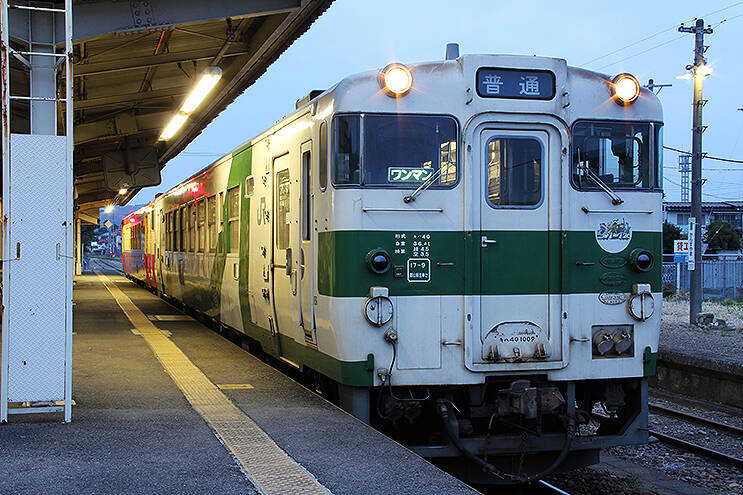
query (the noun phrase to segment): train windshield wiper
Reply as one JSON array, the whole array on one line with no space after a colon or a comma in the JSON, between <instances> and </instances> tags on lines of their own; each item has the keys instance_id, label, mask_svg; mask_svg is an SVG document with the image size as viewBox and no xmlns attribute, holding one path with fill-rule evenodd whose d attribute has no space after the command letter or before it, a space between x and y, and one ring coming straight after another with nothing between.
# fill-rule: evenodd
<instances>
[{"instance_id":1,"label":"train windshield wiper","mask_svg":"<svg viewBox=\"0 0 743 495\"><path fill-rule=\"evenodd\" d=\"M610 189L608 185L604 183L601 179L596 173L592 171L588 165L584 165L584 170L587 176L592 180L605 192L610 196L613 205L619 205L625 201L619 197L615 192Z\"/></svg>"},{"instance_id":2,"label":"train windshield wiper","mask_svg":"<svg viewBox=\"0 0 743 495\"><path fill-rule=\"evenodd\" d=\"M598 186L600 188L610 196L613 205L619 205L625 201L619 197L607 184L602 181L600 177L595 173L591 169L587 162L586 164L578 168L582 168L588 178L594 181ZM580 162L580 148L577 149L579 164Z\"/></svg>"},{"instance_id":3,"label":"train windshield wiper","mask_svg":"<svg viewBox=\"0 0 743 495\"><path fill-rule=\"evenodd\" d=\"M444 166L440 167L438 171L433 174L427 179L412 193L404 197L403 200L406 204L414 201L422 192L430 187L443 173L445 169L448 170L449 166L453 164L452 162L447 162Z\"/></svg>"}]
</instances>

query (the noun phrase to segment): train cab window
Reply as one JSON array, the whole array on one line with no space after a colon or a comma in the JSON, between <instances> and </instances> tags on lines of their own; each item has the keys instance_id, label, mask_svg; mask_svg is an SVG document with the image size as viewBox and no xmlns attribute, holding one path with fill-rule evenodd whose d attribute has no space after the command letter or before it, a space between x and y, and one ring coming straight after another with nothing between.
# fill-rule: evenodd
<instances>
[{"instance_id":1,"label":"train cab window","mask_svg":"<svg viewBox=\"0 0 743 495\"><path fill-rule=\"evenodd\" d=\"M229 216L228 220L229 228L229 253L239 253L239 219L240 197L240 190L239 186L228 190L228 198Z\"/></svg>"},{"instance_id":2,"label":"train cab window","mask_svg":"<svg viewBox=\"0 0 743 495\"><path fill-rule=\"evenodd\" d=\"M539 140L525 137L497 137L487 142L487 202L494 207L533 207L539 205L542 199L542 163L543 149Z\"/></svg>"},{"instance_id":3,"label":"train cab window","mask_svg":"<svg viewBox=\"0 0 743 495\"><path fill-rule=\"evenodd\" d=\"M360 163L360 116L356 115L350 115L348 116L339 116L334 119L334 152L333 183L339 185L360 185L361 176Z\"/></svg>"},{"instance_id":4,"label":"train cab window","mask_svg":"<svg viewBox=\"0 0 743 495\"><path fill-rule=\"evenodd\" d=\"M325 191L327 187L328 173L327 167L328 159L327 126L325 122L320 123L319 149L319 187L321 191Z\"/></svg>"},{"instance_id":5,"label":"train cab window","mask_svg":"<svg viewBox=\"0 0 743 495\"><path fill-rule=\"evenodd\" d=\"M217 213L216 196L212 196L207 199L207 202L208 245L209 246L208 251L212 253L216 252L217 238Z\"/></svg>"},{"instance_id":6,"label":"train cab window","mask_svg":"<svg viewBox=\"0 0 743 495\"><path fill-rule=\"evenodd\" d=\"M613 122L595 122L581 121L573 126L572 174L573 184L580 190L594 190L606 187L613 189L654 189L659 187L657 161L653 156L651 144L651 123Z\"/></svg>"},{"instance_id":7,"label":"train cab window","mask_svg":"<svg viewBox=\"0 0 743 495\"><path fill-rule=\"evenodd\" d=\"M411 188L415 188L430 180L432 188L454 185L457 181L457 126L454 118L443 116L413 115L365 115L363 119L363 185Z\"/></svg>"}]
</instances>

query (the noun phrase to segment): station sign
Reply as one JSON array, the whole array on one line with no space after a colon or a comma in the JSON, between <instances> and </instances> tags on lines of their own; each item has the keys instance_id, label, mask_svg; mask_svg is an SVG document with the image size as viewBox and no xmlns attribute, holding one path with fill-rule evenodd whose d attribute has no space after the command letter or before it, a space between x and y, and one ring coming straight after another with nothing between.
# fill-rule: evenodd
<instances>
[{"instance_id":1,"label":"station sign","mask_svg":"<svg viewBox=\"0 0 743 495\"><path fill-rule=\"evenodd\" d=\"M495 98L551 100L555 95L555 75L551 71L545 70L511 69L503 68L481 68L477 71L476 80L477 94L482 97Z\"/></svg>"},{"instance_id":2,"label":"station sign","mask_svg":"<svg viewBox=\"0 0 743 495\"><path fill-rule=\"evenodd\" d=\"M690 241L688 245L688 265L687 267L689 271L695 270L695 248L696 232L697 226L695 217L691 217L689 220L688 238Z\"/></svg>"},{"instance_id":3,"label":"station sign","mask_svg":"<svg viewBox=\"0 0 743 495\"><path fill-rule=\"evenodd\" d=\"M688 262L689 248L689 240L674 240L674 263L684 263Z\"/></svg>"}]
</instances>

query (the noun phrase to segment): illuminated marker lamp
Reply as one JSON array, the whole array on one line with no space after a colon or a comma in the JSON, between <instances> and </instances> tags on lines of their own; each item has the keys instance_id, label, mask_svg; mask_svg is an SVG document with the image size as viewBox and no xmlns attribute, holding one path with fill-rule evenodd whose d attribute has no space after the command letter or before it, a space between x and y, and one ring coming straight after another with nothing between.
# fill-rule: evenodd
<instances>
[{"instance_id":1,"label":"illuminated marker lamp","mask_svg":"<svg viewBox=\"0 0 743 495\"><path fill-rule=\"evenodd\" d=\"M387 66L379 73L379 83L381 88L388 96L395 97L401 97L408 93L412 87L413 83L413 78L409 69L405 65L395 63Z\"/></svg>"},{"instance_id":2,"label":"illuminated marker lamp","mask_svg":"<svg viewBox=\"0 0 743 495\"><path fill-rule=\"evenodd\" d=\"M627 105L632 103L639 97L641 89L640 84L636 78L630 74L624 73L616 76L611 83L611 88L615 102L621 105Z\"/></svg>"},{"instance_id":3,"label":"illuminated marker lamp","mask_svg":"<svg viewBox=\"0 0 743 495\"><path fill-rule=\"evenodd\" d=\"M222 75L222 70L216 66L207 66L196 85L189 94L180 109L167 125L160 136L160 140L167 140L173 137L186 121L190 115L194 112L218 82Z\"/></svg>"}]
</instances>

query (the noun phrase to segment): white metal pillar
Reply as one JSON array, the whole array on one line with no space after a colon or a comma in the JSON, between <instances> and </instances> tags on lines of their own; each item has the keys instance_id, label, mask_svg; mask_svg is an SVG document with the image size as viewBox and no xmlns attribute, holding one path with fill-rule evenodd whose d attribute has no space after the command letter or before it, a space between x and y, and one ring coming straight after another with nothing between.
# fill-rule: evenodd
<instances>
[{"instance_id":1,"label":"white metal pillar","mask_svg":"<svg viewBox=\"0 0 743 495\"><path fill-rule=\"evenodd\" d=\"M0 362L0 422L6 422L9 414L52 412L64 411L64 421L71 421L72 285L74 253L72 141L72 0L65 0L63 7L55 3L29 5L9 5L8 0L0 0L2 39L0 50L2 58L2 145L3 191L2 211L3 279L2 350ZM20 134L14 125L10 101L28 101L30 112L30 134ZM20 62L29 73L28 97L10 84L10 57ZM15 37L11 46L8 11L12 7L22 14L14 17L14 22L22 21L27 28L26 38ZM64 111L65 119L64 133L58 132L58 112ZM57 90L57 75L64 73L65 93ZM57 16L64 16L64 33L56 32Z\"/></svg>"}]
</instances>

